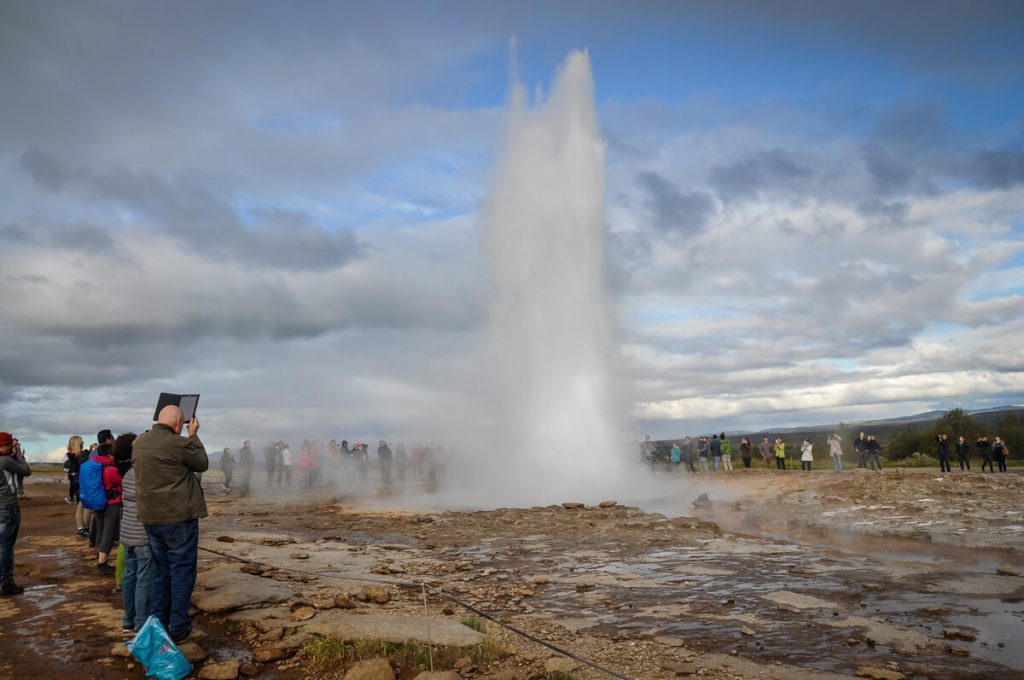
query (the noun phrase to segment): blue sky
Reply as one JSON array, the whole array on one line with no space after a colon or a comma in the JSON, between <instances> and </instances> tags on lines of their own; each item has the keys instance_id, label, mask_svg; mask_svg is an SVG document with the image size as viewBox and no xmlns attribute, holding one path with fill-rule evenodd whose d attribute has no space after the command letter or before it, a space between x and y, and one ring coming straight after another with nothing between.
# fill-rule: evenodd
<instances>
[{"instance_id":1,"label":"blue sky","mask_svg":"<svg viewBox=\"0 0 1024 680\"><path fill-rule=\"evenodd\" d=\"M452 411L474 384L460 358L479 351L488 316L488 262L479 248L478 215L502 138L513 39L516 71L529 92L547 93L565 55L586 48L593 70L597 114L607 147L606 188L607 277L633 433L673 434L901 415L955 403L969 408L1022 401L1024 283L1024 10L1015 2L763 2L355 3L233 3L7 2L0 9L0 244L6 256L0 295L0 428L15 431L38 453L55 448L71 434L144 429L152 395L163 389L201 392L213 445L285 436L414 437L431 432L439 404Z\"/></svg>"}]
</instances>

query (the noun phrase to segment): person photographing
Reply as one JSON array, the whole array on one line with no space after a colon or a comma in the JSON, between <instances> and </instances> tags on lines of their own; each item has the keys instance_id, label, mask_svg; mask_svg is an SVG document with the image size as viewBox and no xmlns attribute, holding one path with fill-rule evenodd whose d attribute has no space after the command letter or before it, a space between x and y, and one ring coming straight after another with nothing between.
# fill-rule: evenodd
<instances>
[{"instance_id":1,"label":"person photographing","mask_svg":"<svg viewBox=\"0 0 1024 680\"><path fill-rule=\"evenodd\" d=\"M20 512L17 481L18 477L31 476L31 470L22 453L14 448L14 439L10 433L0 431L0 596L21 595L25 590L13 581L14 555L14 547L20 528Z\"/></svg>"},{"instance_id":2,"label":"person photographing","mask_svg":"<svg viewBox=\"0 0 1024 680\"><path fill-rule=\"evenodd\" d=\"M196 582L199 529L198 520L208 515L203 492L195 473L207 472L209 460L204 446L198 437L199 421L194 416L187 424L188 437L180 435L185 426L182 410L177 405L167 405L159 412L156 425L135 440L132 453L132 463L135 473L137 513L148 537L154 568L150 597L150 613L157 616L175 642L181 642L191 634L192 626L188 612L191 596Z\"/></svg>"}]
</instances>

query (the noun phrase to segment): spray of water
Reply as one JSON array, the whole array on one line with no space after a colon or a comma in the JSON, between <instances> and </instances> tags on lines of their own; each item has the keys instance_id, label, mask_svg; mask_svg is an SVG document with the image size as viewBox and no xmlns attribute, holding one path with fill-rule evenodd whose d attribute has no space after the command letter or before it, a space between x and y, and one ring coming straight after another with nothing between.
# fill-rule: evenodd
<instances>
[{"instance_id":1,"label":"spray of water","mask_svg":"<svg viewBox=\"0 0 1024 680\"><path fill-rule=\"evenodd\" d=\"M520 504L524 501L564 500L578 493L591 498L612 487L628 456L613 379L613 339L604 278L604 148L594 107L594 90L588 54L574 51L561 66L549 97L531 105L521 84L514 84L510 100L506 135L480 221L482 246L490 261L494 289L486 379L482 381L490 395L487 415L489 476L497 480L490 490Z\"/></svg>"}]
</instances>

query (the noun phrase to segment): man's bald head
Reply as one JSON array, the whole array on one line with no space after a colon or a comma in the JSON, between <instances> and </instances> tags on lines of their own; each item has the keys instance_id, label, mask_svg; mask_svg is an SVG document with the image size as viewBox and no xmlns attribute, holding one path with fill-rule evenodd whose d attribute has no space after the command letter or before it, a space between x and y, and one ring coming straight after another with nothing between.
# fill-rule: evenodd
<instances>
[{"instance_id":1,"label":"man's bald head","mask_svg":"<svg viewBox=\"0 0 1024 680\"><path fill-rule=\"evenodd\" d=\"M176 405L166 405L160 412L158 416L158 422L172 428L176 434L180 434L184 424L183 414L180 408Z\"/></svg>"}]
</instances>

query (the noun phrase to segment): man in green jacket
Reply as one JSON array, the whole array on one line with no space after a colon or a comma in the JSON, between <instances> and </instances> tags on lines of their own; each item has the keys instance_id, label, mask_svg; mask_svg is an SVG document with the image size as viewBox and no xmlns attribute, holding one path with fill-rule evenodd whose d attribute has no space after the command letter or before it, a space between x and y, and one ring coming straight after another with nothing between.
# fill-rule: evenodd
<instances>
[{"instance_id":1,"label":"man in green jacket","mask_svg":"<svg viewBox=\"0 0 1024 680\"><path fill-rule=\"evenodd\" d=\"M192 592L196 583L199 528L198 519L208 515L202 489L195 473L205 472L209 466L208 456L198 436L199 422L195 417L188 423L188 437L180 436L185 424L180 408L170 405L161 410L153 428L138 437L133 444L132 462L135 473L138 518L145 527L153 560L154 572L151 588L150 613L157 616L175 642L181 642L191 634L192 626L188 613Z\"/></svg>"}]
</instances>

